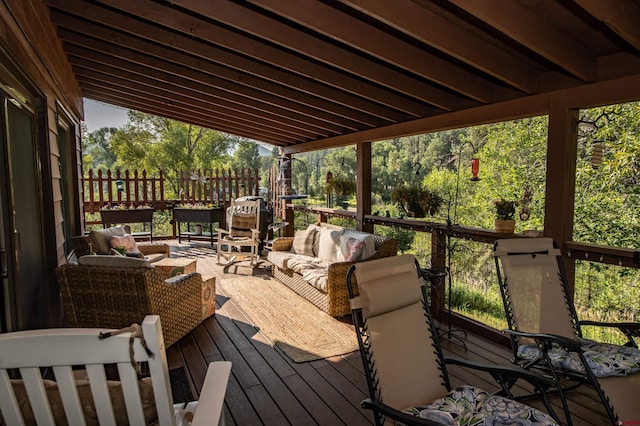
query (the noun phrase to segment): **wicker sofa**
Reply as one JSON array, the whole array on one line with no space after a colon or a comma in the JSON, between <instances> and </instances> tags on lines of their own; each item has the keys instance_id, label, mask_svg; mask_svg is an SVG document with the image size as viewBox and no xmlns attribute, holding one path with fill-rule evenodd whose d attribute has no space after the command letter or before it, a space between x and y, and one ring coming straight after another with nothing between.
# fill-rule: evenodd
<instances>
[{"instance_id":1,"label":"wicker sofa","mask_svg":"<svg viewBox=\"0 0 640 426\"><path fill-rule=\"evenodd\" d=\"M201 323L203 319L203 280L198 272L166 279L145 260L115 256L85 256L85 258L111 258L106 261L129 262L127 266L110 266L66 264L56 268L56 274L62 298L65 314L65 325L72 327L91 328L122 328L142 321L146 315L155 314L160 315L166 347L170 346ZM139 266L133 265L137 261L141 262Z\"/></svg>"},{"instance_id":2,"label":"wicker sofa","mask_svg":"<svg viewBox=\"0 0 640 426\"><path fill-rule=\"evenodd\" d=\"M281 237L274 240L268 258L272 264L272 275L281 282L331 316L338 317L350 314L351 310L347 293L346 278L348 269L357 262L351 261L337 261L329 263L327 269L327 280L324 290L310 284L301 274L287 267L277 266L283 264L278 258L283 257L277 252L286 252L291 253L295 237ZM373 238L375 252L364 261L397 255L398 244L397 240L391 239L376 235L369 234L360 231L348 230L349 233L362 236L369 236ZM345 228L325 223L319 223L314 226L324 229L341 232L347 231ZM357 284L355 290L357 294Z\"/></svg>"}]
</instances>

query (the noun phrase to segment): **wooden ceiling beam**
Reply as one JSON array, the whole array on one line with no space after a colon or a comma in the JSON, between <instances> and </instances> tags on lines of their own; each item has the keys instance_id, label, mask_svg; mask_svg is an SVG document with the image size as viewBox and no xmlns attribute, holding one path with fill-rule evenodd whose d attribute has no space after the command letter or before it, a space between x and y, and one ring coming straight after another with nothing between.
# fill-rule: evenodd
<instances>
[{"instance_id":1,"label":"wooden ceiling beam","mask_svg":"<svg viewBox=\"0 0 640 426\"><path fill-rule=\"evenodd\" d=\"M375 62L337 49L330 45L323 45L329 52L317 48L303 53L292 53L287 49L279 48L256 38L194 17L167 6L163 7L148 0L138 0L134 2L127 0L100 0L101 3L135 15L141 15L181 32L208 42L214 43L273 66L333 85L337 81L344 81L345 77L364 85L369 89L362 93L365 98L376 99L370 90L373 86L403 95L405 99L424 105L432 105L445 110L451 110L459 108L469 100L423 82ZM242 26L242 22L251 27L259 24L264 31L270 32L274 29L264 28L265 22L249 20L248 9L235 10L235 4L226 0L222 6L208 2L194 2L188 5L190 10L200 12L199 7L205 7L211 14L210 18L219 22L225 19L227 24L233 26L230 21ZM295 36L306 41L307 37L300 33ZM326 62L319 58L331 53ZM340 85L344 89L349 90L348 86ZM311 50L315 45L305 46Z\"/></svg>"},{"instance_id":2,"label":"wooden ceiling beam","mask_svg":"<svg viewBox=\"0 0 640 426\"><path fill-rule=\"evenodd\" d=\"M462 68L419 47L402 40L383 30L321 2L313 0L297 0L293 2L285 0L251 0L250 2L323 35L430 81L483 103L495 99L495 86L480 75ZM353 55L338 47L333 46L305 33L294 37L300 31L292 29L284 23L273 24L269 25L269 18L263 17L264 25L258 28L253 23L242 29L253 30L255 34L300 52L318 51L323 53L318 59L327 62L329 57L334 59L338 56L332 49L343 54L345 62L354 60L348 57ZM197 7L197 12L211 14L213 5L208 2L200 2ZM193 5L192 0L177 0L181 5ZM215 19L219 19L219 14L215 14Z\"/></svg>"},{"instance_id":3,"label":"wooden ceiling beam","mask_svg":"<svg viewBox=\"0 0 640 426\"><path fill-rule=\"evenodd\" d=\"M296 108L297 104L284 99L275 98L281 102L277 106L267 101L274 99L271 95L265 94L266 99L260 99L256 96L251 96L251 92L244 86L242 91L234 91L235 83L224 81L225 85L214 84L218 79L214 77L158 60L150 58L144 54L106 45L102 46L100 42L84 44L79 47L67 41L66 46L67 53L79 57L86 57L109 66L115 66L125 70L132 63L149 70L149 74L160 80L173 81L180 78L180 85L193 90L202 92L209 96L225 99L229 99L240 105L244 106L248 101L243 98L262 102L266 104L263 108L264 113L280 116L279 109L285 109L291 112L288 114L292 120L297 120L301 128L315 127L315 131L322 131L339 132L350 126L354 129L372 126L363 126L348 120L348 118L340 118L338 124L316 121L312 113L310 117L314 119L305 121L298 111L305 111L303 104ZM332 118L329 112L323 112L327 118ZM308 110L313 111L310 107ZM322 117L321 113L317 114ZM77 37L74 41L78 41ZM273 109L274 105L277 109Z\"/></svg>"},{"instance_id":4,"label":"wooden ceiling beam","mask_svg":"<svg viewBox=\"0 0 640 426\"><path fill-rule=\"evenodd\" d=\"M141 100L146 96L151 100L166 106L168 110L181 110L186 114L191 114L195 117L207 118L211 122L208 126L218 130L222 126L227 128L233 127L238 135L244 136L250 132L280 137L283 141L296 142L313 139L297 137L281 131L275 128L269 128L252 123L245 123L233 117L228 117L199 110L179 95L171 93L137 82L124 82L117 78L91 70L86 70L74 65L74 69L79 71L78 80L84 85L91 84L94 89L100 88L121 94L123 96L134 96Z\"/></svg>"},{"instance_id":5,"label":"wooden ceiling beam","mask_svg":"<svg viewBox=\"0 0 640 426\"><path fill-rule=\"evenodd\" d=\"M594 82L597 78L597 58L589 52L580 44L567 36L549 23L537 17L514 1L492 0L448 0L452 3L529 49L586 82Z\"/></svg>"},{"instance_id":6,"label":"wooden ceiling beam","mask_svg":"<svg viewBox=\"0 0 640 426\"><path fill-rule=\"evenodd\" d=\"M304 90L300 87L307 81L338 90L398 110L415 117L434 114L432 107L339 72L299 58L286 52L281 52L271 46L265 46L222 28L209 28L209 35L212 41L223 40L229 50L216 47L214 43L205 43L190 36L189 24L197 25L198 20L191 22L188 16L181 20L182 15L165 16L154 25L118 13L95 4L86 3L75 0L44 0L55 10L60 10L79 17L84 20L96 22L162 45L209 60L213 59L217 62L281 84ZM270 57L283 58L290 65L288 70L273 67L267 64ZM447 104L451 110L460 105L472 105L472 103L450 96ZM140 13L145 17L147 10L143 9ZM160 25L176 30L171 32ZM329 96L333 93L328 90L325 96ZM310 88L315 89L313 83Z\"/></svg>"},{"instance_id":7,"label":"wooden ceiling beam","mask_svg":"<svg viewBox=\"0 0 640 426\"><path fill-rule=\"evenodd\" d=\"M597 19L603 22L622 38L640 52L640 6L630 0L605 1L599 0L575 0L576 3Z\"/></svg>"},{"instance_id":8,"label":"wooden ceiling beam","mask_svg":"<svg viewBox=\"0 0 640 426\"><path fill-rule=\"evenodd\" d=\"M86 60L94 63L93 68L106 72L116 72L120 71L119 76L123 73L132 79L143 79L151 78L157 81L157 85L170 83L176 92L182 92L185 96L194 97L194 93L200 93L201 100L207 97L215 98L216 102L231 103L235 105L235 109L246 111L251 108L259 115L266 113L285 116L304 125L308 128L313 128L317 132L324 132L339 133L349 129L354 130L358 129L352 122L331 116L325 113L317 112L317 118L312 115L308 109L300 108L299 112L292 108L280 108L276 105L267 103L261 100L212 87L205 84L199 84L175 75L109 56L98 52L71 46L67 46L70 55L77 55L76 63ZM334 120L333 124L330 120Z\"/></svg>"},{"instance_id":9,"label":"wooden ceiling beam","mask_svg":"<svg viewBox=\"0 0 640 426\"><path fill-rule=\"evenodd\" d=\"M324 140L318 140L290 146L285 149L285 154L292 154L351 145L363 142L372 142L399 137L415 135L518 119L522 118L548 114L552 99L564 97L567 108L591 108L606 105L637 101L640 97L640 74L633 75L612 80L539 94L464 110L439 115L369 130L338 136Z\"/></svg>"},{"instance_id":10,"label":"wooden ceiling beam","mask_svg":"<svg viewBox=\"0 0 640 426\"><path fill-rule=\"evenodd\" d=\"M532 94L539 90L539 80L538 75L532 68L531 63L522 60L507 46L497 41L492 43L471 33L460 26L454 24L432 11L428 10L412 0L396 0L392 2L387 0L341 0L342 3L420 41L505 83L525 93Z\"/></svg>"},{"instance_id":11,"label":"wooden ceiling beam","mask_svg":"<svg viewBox=\"0 0 640 426\"><path fill-rule=\"evenodd\" d=\"M83 82L82 91L86 98L146 113L179 121L190 124L196 125L214 130L237 135L240 129L232 125L226 126L223 124L213 122L210 117L204 117L197 115L193 115L180 109L175 109L158 100L141 98L138 96L132 96L112 90L107 90L99 85L95 86L87 82ZM272 144L280 146L286 146L292 144L273 136L257 133L256 134L255 130L244 137L258 141Z\"/></svg>"},{"instance_id":12,"label":"wooden ceiling beam","mask_svg":"<svg viewBox=\"0 0 640 426\"><path fill-rule=\"evenodd\" d=\"M212 103L211 99L196 93L181 91L179 86L166 82L159 82L150 78L141 78L125 70L113 70L105 71L95 64L85 59L72 58L72 62L80 80L87 77L96 80L108 82L113 86L119 85L135 90L137 86L144 87L147 92L158 97L165 93L168 98L202 112L225 117L230 120L244 121L236 112L227 111L223 108L216 108ZM311 139L320 135L311 131L302 133L280 123L266 122L260 119L253 118L246 123L249 126L253 125L264 130L275 130L296 139Z\"/></svg>"},{"instance_id":13,"label":"wooden ceiling beam","mask_svg":"<svg viewBox=\"0 0 640 426\"><path fill-rule=\"evenodd\" d=\"M370 101L352 96L328 87L308 81L299 82L299 86L309 85L311 90L302 91L288 85L284 85L240 71L235 70L173 49L94 24L66 15L52 12L59 27L58 34L61 39L75 44L93 47L101 44L115 54L117 47L126 48L146 56L158 58L171 63L240 84L252 89L279 96L288 100L294 101L345 117L349 117L366 125L375 126L383 124L383 120L390 122L407 120L408 115ZM334 101L326 94L338 98Z\"/></svg>"}]
</instances>

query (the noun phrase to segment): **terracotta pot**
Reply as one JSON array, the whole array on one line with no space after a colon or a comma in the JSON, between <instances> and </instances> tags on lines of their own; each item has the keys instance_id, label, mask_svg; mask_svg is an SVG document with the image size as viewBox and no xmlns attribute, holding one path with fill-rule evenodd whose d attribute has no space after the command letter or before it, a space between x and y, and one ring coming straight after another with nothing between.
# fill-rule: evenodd
<instances>
[{"instance_id":1,"label":"terracotta pot","mask_svg":"<svg viewBox=\"0 0 640 426\"><path fill-rule=\"evenodd\" d=\"M510 233L514 233L515 227L515 220L514 220L495 219L495 231L499 233L503 233L506 234Z\"/></svg>"}]
</instances>

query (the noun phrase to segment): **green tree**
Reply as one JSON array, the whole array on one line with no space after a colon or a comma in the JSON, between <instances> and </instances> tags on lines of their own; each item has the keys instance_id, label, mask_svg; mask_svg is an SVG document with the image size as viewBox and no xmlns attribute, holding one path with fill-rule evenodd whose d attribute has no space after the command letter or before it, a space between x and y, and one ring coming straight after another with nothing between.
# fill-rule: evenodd
<instances>
[{"instance_id":1,"label":"green tree","mask_svg":"<svg viewBox=\"0 0 640 426\"><path fill-rule=\"evenodd\" d=\"M96 170L100 168L107 169L111 169L117 161L117 156L111 147L111 140L119 129L112 127L104 127L92 132L87 132L86 126L83 126L83 134L86 136L82 138L83 162L83 169L85 173L90 169Z\"/></svg>"},{"instance_id":2,"label":"green tree","mask_svg":"<svg viewBox=\"0 0 640 426\"><path fill-rule=\"evenodd\" d=\"M118 157L117 166L126 169L144 169L150 172L162 169L174 192L174 197L178 190L177 179L179 171L198 170L205 170L229 166L231 159L229 152L236 142L233 138L228 135L209 129L135 111L129 111L129 123L115 133L112 138L112 148Z\"/></svg>"},{"instance_id":3,"label":"green tree","mask_svg":"<svg viewBox=\"0 0 640 426\"><path fill-rule=\"evenodd\" d=\"M243 138L239 138L235 139L231 136L229 139L234 141L235 149L233 154L232 167L236 169L248 169L246 168L255 169L260 168L261 164L258 144Z\"/></svg>"}]
</instances>

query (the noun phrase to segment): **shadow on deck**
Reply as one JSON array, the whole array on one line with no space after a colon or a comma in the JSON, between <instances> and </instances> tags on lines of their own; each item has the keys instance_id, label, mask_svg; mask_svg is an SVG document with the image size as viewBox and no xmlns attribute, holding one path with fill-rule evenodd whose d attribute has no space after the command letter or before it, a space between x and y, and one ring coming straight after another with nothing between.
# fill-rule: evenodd
<instances>
[{"instance_id":1,"label":"shadow on deck","mask_svg":"<svg viewBox=\"0 0 640 426\"><path fill-rule=\"evenodd\" d=\"M186 367L192 391L198 393L203 382L208 361L228 360L233 363L232 374L226 396L226 421L228 425L279 425L283 424L300 425L373 425L373 415L360 407L360 402L368 396L359 352L305 363L294 363L278 347L272 347L268 339L259 332L236 304L217 287L216 313L167 350L170 368ZM268 263L264 260L255 268L250 268L248 260L225 267L216 264L215 250L206 243L195 242L179 244L175 241L168 241L172 248L172 256L197 258L197 271L204 275L215 276L217 281L234 276L269 276ZM453 341L444 339L442 344L445 354L482 362L509 365L510 350L467 332L466 350ZM601 404L592 389L583 386L569 394L575 425L605 425L609 423ZM489 375L452 366L449 370L453 387L465 383L491 391L498 389ZM558 398L552 398L555 409L561 414ZM526 402L543 409L543 405L535 399ZM349 317L341 320L350 322Z\"/></svg>"}]
</instances>

